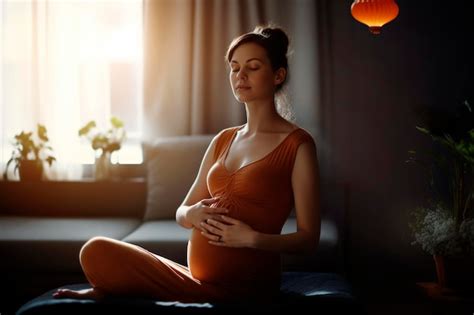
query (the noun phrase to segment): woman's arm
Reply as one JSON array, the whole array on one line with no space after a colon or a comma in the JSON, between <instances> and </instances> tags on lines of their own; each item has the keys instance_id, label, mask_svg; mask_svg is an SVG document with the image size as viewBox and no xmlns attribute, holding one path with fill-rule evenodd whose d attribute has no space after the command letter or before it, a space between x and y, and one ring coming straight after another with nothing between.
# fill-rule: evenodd
<instances>
[{"instance_id":1,"label":"woman's arm","mask_svg":"<svg viewBox=\"0 0 474 315\"><path fill-rule=\"evenodd\" d=\"M176 212L176 220L178 224L185 228L189 229L194 227L193 223L187 219L189 209L190 209L197 203L205 199L211 198L210 194L207 187L207 175L213 163L213 158L217 140L220 135L221 135L222 131L211 140L211 141L207 148L199 168L198 173L190 189L184 199L182 203L178 208Z\"/></svg>"}]
</instances>

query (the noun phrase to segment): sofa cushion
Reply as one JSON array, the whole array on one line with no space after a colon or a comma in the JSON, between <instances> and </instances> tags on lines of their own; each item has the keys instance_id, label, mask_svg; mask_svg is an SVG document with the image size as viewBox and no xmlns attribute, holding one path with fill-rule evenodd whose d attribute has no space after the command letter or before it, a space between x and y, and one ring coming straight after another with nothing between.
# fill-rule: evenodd
<instances>
[{"instance_id":1,"label":"sofa cushion","mask_svg":"<svg viewBox=\"0 0 474 315\"><path fill-rule=\"evenodd\" d=\"M0 221L0 257L8 257L8 259L0 259L0 269L12 271L16 270L42 272L50 271L59 272L74 272L81 271L79 260L79 251L83 244L92 237L101 235L117 239L123 238L139 226L142 220L130 218L58 218L1 216Z\"/></svg>"},{"instance_id":2,"label":"sofa cushion","mask_svg":"<svg viewBox=\"0 0 474 315\"><path fill-rule=\"evenodd\" d=\"M183 228L177 224L175 220L157 220L145 222L141 225L132 233L122 240L142 247L152 252L187 266L187 243L190 236L191 230ZM322 220L320 242L316 252L312 255L307 256L299 255L282 255L283 270L301 271L306 270L331 271L337 271L336 265L338 250L338 232L336 227L333 222L326 220ZM282 230L282 234L288 234L296 231L296 218L289 218L286 222Z\"/></svg>"},{"instance_id":3,"label":"sofa cushion","mask_svg":"<svg viewBox=\"0 0 474 315\"><path fill-rule=\"evenodd\" d=\"M170 219L175 219L175 214L177 209L184 199L195 179L205 152L214 135L194 135L190 136L184 136L168 137L156 140L153 144L144 144L147 173L147 186L148 190L144 220Z\"/></svg>"},{"instance_id":4,"label":"sofa cushion","mask_svg":"<svg viewBox=\"0 0 474 315\"><path fill-rule=\"evenodd\" d=\"M274 314L284 312L303 314L316 312L320 314L336 314L340 313L361 314L363 309L354 296L351 287L341 275L328 273L288 272L282 274L281 296L272 302L247 302L241 301L221 303L183 303L176 301L162 301L154 299L145 299L121 297L108 297L99 302L89 299L53 299L52 294L56 289L51 290L27 302L17 311L17 315L46 314L50 315L59 314L106 314L110 313L139 314L240 314L257 313ZM83 283L79 284L69 285L62 287L76 290L90 288L90 284Z\"/></svg>"}]
</instances>

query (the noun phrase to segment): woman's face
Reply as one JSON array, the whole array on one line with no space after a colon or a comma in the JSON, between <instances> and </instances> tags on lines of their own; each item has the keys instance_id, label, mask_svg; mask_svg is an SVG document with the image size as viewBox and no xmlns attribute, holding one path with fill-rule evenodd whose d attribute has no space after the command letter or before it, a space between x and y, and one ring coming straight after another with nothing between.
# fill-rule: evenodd
<instances>
[{"instance_id":1,"label":"woman's face","mask_svg":"<svg viewBox=\"0 0 474 315\"><path fill-rule=\"evenodd\" d=\"M275 80L276 76L271 66L270 61L267 56L265 49L258 45L253 43L246 43L239 46L234 52L230 64L230 81L234 95L239 102L247 102L257 100L273 100L276 85Z\"/></svg>"}]
</instances>

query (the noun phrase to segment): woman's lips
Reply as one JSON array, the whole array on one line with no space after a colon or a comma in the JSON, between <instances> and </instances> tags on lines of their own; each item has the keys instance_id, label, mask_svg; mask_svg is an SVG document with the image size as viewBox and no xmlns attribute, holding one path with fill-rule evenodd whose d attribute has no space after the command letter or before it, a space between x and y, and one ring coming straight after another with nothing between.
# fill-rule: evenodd
<instances>
[{"instance_id":1,"label":"woman's lips","mask_svg":"<svg viewBox=\"0 0 474 315\"><path fill-rule=\"evenodd\" d=\"M250 89L250 87L237 87L236 90L246 90Z\"/></svg>"}]
</instances>

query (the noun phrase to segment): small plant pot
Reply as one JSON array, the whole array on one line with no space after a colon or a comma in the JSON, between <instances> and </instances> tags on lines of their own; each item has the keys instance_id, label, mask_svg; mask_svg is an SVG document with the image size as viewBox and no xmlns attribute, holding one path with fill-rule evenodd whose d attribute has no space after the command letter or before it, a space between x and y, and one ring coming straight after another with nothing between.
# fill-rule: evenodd
<instances>
[{"instance_id":1,"label":"small plant pot","mask_svg":"<svg viewBox=\"0 0 474 315\"><path fill-rule=\"evenodd\" d=\"M32 182L37 181L41 181L43 176L43 165L41 161L31 160L24 160L20 162L19 168L19 172L20 180L23 181L28 181Z\"/></svg>"}]
</instances>

